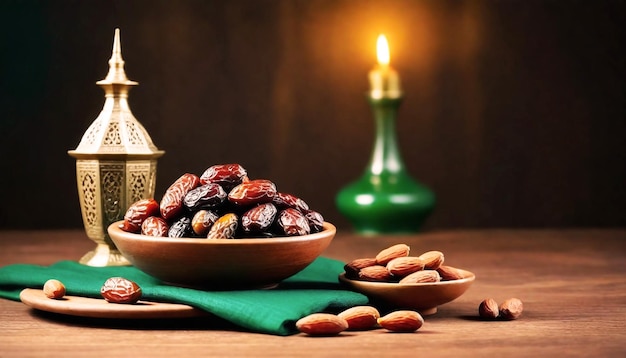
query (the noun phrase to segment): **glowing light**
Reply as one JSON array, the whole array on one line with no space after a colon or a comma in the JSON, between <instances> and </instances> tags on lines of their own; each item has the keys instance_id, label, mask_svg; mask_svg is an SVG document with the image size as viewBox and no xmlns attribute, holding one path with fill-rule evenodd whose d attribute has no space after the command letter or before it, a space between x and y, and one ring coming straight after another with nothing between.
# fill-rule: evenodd
<instances>
[{"instance_id":1,"label":"glowing light","mask_svg":"<svg viewBox=\"0 0 626 358\"><path fill-rule=\"evenodd\" d=\"M385 35L381 34L378 36L377 43L377 55L378 63L381 65L389 65L390 61L390 55L388 43L386 38Z\"/></svg>"}]
</instances>

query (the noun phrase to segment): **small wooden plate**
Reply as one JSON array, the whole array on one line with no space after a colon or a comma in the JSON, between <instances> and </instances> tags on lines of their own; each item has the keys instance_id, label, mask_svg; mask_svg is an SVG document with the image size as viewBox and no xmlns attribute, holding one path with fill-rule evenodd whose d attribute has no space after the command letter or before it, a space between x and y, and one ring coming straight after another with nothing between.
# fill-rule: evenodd
<instances>
[{"instance_id":1,"label":"small wooden plate","mask_svg":"<svg viewBox=\"0 0 626 358\"><path fill-rule=\"evenodd\" d=\"M34 289L24 289L20 294L20 298L23 303L35 309L50 312L68 315L97 318L138 319L163 318L182 318L206 316L211 315L207 312L184 304L163 303L140 301L135 304L120 304L110 303L103 299L99 299L74 296L66 296L61 299L51 299L45 296L42 290Z\"/></svg>"},{"instance_id":2,"label":"small wooden plate","mask_svg":"<svg viewBox=\"0 0 626 358\"><path fill-rule=\"evenodd\" d=\"M475 279L475 274L467 270L457 269L461 272L463 278L455 280L425 283L420 283L402 284L387 282L374 282L355 280L346 277L345 272L339 275L339 281L350 289L357 292L363 293L371 299L398 309L413 309L418 311L423 315L431 315L436 313L438 306L452 301L459 297L471 286Z\"/></svg>"}]
</instances>

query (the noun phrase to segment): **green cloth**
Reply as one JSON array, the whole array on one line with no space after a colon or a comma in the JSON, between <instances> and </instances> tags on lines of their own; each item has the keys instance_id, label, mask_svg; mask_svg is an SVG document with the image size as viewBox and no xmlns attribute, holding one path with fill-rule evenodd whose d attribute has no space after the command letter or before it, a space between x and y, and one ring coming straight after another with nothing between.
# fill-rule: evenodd
<instances>
[{"instance_id":1,"label":"green cloth","mask_svg":"<svg viewBox=\"0 0 626 358\"><path fill-rule=\"evenodd\" d=\"M50 266L40 266L28 264L14 264L0 268L0 297L18 301L21 290L25 288L41 288L46 281L53 278L64 282L68 295L101 298L100 288L109 277L124 277L137 283L142 289L142 300L157 302L181 303L207 311L250 331L279 335L296 334L295 321L309 314L330 309L341 309L368 303L367 296L344 289L338 281L338 274L342 272L344 263L321 256L301 272L283 281L277 288L265 290L205 291L167 285L131 266L113 267L92 267L83 265L73 261L61 261Z\"/></svg>"}]
</instances>

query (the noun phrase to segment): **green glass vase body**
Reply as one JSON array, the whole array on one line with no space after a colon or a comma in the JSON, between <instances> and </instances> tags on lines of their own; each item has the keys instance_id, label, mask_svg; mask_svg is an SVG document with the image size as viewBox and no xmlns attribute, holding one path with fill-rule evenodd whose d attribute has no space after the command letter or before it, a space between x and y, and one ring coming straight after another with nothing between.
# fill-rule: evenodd
<instances>
[{"instance_id":1,"label":"green glass vase body","mask_svg":"<svg viewBox=\"0 0 626 358\"><path fill-rule=\"evenodd\" d=\"M370 163L361 177L341 190L336 196L336 204L340 213L348 219L357 233L366 234L391 234L412 233L420 231L426 218L431 214L434 208L436 199L434 193L428 188L412 178L407 172L397 145L395 124L397 111L402 98L381 98L377 99L369 97L369 101L374 114L375 124L375 141Z\"/></svg>"}]
</instances>

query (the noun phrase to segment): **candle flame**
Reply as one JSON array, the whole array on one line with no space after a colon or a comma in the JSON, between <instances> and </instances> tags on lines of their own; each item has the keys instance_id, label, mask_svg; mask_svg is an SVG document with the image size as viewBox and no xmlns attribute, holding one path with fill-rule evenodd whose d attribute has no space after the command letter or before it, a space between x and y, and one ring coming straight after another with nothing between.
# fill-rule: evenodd
<instances>
[{"instance_id":1,"label":"candle flame","mask_svg":"<svg viewBox=\"0 0 626 358\"><path fill-rule=\"evenodd\" d=\"M381 65L389 65L390 61L390 56L388 43L386 38L385 35L381 34L378 36L377 43L377 55L378 63Z\"/></svg>"}]
</instances>

